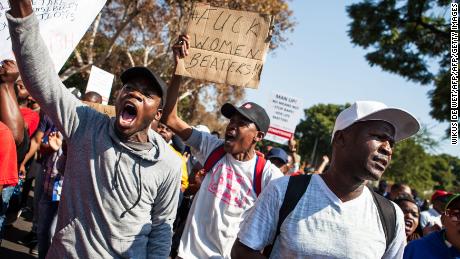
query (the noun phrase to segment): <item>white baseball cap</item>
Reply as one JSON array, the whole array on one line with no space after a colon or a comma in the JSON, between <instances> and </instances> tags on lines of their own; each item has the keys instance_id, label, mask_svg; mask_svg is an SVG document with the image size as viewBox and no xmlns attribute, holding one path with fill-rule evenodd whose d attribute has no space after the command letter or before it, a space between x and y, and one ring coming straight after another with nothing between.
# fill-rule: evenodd
<instances>
[{"instance_id":1,"label":"white baseball cap","mask_svg":"<svg viewBox=\"0 0 460 259\"><path fill-rule=\"evenodd\" d=\"M356 101L355 103L340 113L336 119L332 134L331 143L336 131L345 129L357 122L364 121L378 120L390 123L395 129L395 142L405 139L417 133L420 129L420 125L416 118L406 111L398 108L391 108L383 103L375 101Z\"/></svg>"}]
</instances>

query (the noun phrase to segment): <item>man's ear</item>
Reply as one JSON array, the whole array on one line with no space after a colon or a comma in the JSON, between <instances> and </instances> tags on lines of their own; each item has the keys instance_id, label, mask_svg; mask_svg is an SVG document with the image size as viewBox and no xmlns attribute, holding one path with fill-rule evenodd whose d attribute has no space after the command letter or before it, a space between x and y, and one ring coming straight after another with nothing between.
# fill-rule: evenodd
<instances>
[{"instance_id":1,"label":"man's ear","mask_svg":"<svg viewBox=\"0 0 460 259\"><path fill-rule=\"evenodd\" d=\"M345 146L346 139L345 141L346 136L345 132L342 130L335 132L335 134L333 140L332 145L337 147L341 147Z\"/></svg>"},{"instance_id":2,"label":"man's ear","mask_svg":"<svg viewBox=\"0 0 460 259\"><path fill-rule=\"evenodd\" d=\"M261 132L262 131L257 131L257 133L255 137L254 136L254 141L257 142L262 141L265 136L265 133Z\"/></svg>"},{"instance_id":3,"label":"man's ear","mask_svg":"<svg viewBox=\"0 0 460 259\"><path fill-rule=\"evenodd\" d=\"M445 212L441 214L441 222L444 227L446 225L446 221L447 217Z\"/></svg>"},{"instance_id":4,"label":"man's ear","mask_svg":"<svg viewBox=\"0 0 460 259\"><path fill-rule=\"evenodd\" d=\"M163 110L160 108L159 108L156 113L154 119L158 121L160 121L160 118L161 120Z\"/></svg>"}]
</instances>

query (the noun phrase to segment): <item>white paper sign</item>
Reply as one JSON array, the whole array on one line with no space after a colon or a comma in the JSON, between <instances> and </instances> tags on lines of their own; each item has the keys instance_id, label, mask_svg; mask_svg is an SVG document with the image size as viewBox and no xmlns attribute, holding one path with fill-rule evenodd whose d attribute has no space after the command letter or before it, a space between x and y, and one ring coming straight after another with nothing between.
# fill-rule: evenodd
<instances>
[{"instance_id":1,"label":"white paper sign","mask_svg":"<svg viewBox=\"0 0 460 259\"><path fill-rule=\"evenodd\" d=\"M302 108L300 100L294 97L289 96L279 93L273 93L271 97L267 106L267 112L270 118L270 126L267 135L265 139L278 143L286 145L288 144L288 140L293 136L296 127L300 120L302 112Z\"/></svg>"},{"instance_id":2,"label":"white paper sign","mask_svg":"<svg viewBox=\"0 0 460 259\"><path fill-rule=\"evenodd\" d=\"M33 0L33 8L36 15L40 22L40 28L41 34L47 46L57 72L60 70L97 15L105 4L106 0ZM11 49L11 42L5 12L10 9L8 0L0 0L0 59L15 59Z\"/></svg>"},{"instance_id":3,"label":"white paper sign","mask_svg":"<svg viewBox=\"0 0 460 259\"><path fill-rule=\"evenodd\" d=\"M103 100L102 104L107 104L110 97L110 95L114 78L114 74L112 74L93 65L92 67L87 86L86 91L87 92L93 91L101 95Z\"/></svg>"}]
</instances>

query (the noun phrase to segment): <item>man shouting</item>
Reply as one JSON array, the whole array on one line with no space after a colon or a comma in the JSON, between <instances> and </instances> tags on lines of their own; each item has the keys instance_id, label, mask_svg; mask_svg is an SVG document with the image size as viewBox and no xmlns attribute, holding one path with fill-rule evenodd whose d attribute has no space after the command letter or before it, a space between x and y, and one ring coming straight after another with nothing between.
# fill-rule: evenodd
<instances>
[{"instance_id":1,"label":"man shouting","mask_svg":"<svg viewBox=\"0 0 460 259\"><path fill-rule=\"evenodd\" d=\"M40 35L38 19L33 12L30 0L10 1L11 9L7 15L13 48L25 86L66 139L68 146L66 169L62 198L59 207L57 227L47 258L165 258L169 255L172 232L172 226L175 216L180 186L180 160L157 133L150 129L150 125L153 120L159 120L164 94L164 82L147 68L141 67L130 68L121 75L123 87L116 101L116 117L112 119L86 106L67 91L57 75L43 40Z\"/></svg>"}]
</instances>

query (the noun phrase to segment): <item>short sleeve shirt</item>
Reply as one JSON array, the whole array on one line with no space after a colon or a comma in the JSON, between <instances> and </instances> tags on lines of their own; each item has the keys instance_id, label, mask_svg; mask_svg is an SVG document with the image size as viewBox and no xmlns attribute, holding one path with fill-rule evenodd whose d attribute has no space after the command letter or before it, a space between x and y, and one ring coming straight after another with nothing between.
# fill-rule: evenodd
<instances>
[{"instance_id":1,"label":"short sleeve shirt","mask_svg":"<svg viewBox=\"0 0 460 259\"><path fill-rule=\"evenodd\" d=\"M27 123L28 127L28 134L30 138L33 134L34 134L38 127L40 119L39 114L35 111L31 109L26 107L23 107L19 109L21 113L25 122Z\"/></svg>"},{"instance_id":2,"label":"short sleeve shirt","mask_svg":"<svg viewBox=\"0 0 460 259\"><path fill-rule=\"evenodd\" d=\"M14 139L12 134L10 130L4 123L0 122L0 182L0 186L7 185L16 185L18 182L18 173L17 160L16 147Z\"/></svg>"},{"instance_id":3,"label":"short sleeve shirt","mask_svg":"<svg viewBox=\"0 0 460 259\"><path fill-rule=\"evenodd\" d=\"M350 201L342 202L328 187L319 175L313 175L309 185L306 191L295 208L284 221L280 228L281 233L276 239L270 258L385 258L402 258L406 240L403 214L399 207L394 204L397 214L396 235L386 252L386 239L377 209L369 189L365 188L360 196ZM261 196L244 222L238 235L240 242L254 250L260 250L273 242L278 222L278 216L288 184L289 177L283 177L272 182Z\"/></svg>"},{"instance_id":4,"label":"short sleeve shirt","mask_svg":"<svg viewBox=\"0 0 460 259\"><path fill-rule=\"evenodd\" d=\"M230 251L240 229L240 225L255 203L257 196L253 189L253 176L256 163L256 156L248 161L237 161L231 154L227 154L217 162L205 177L191 207L181 240L178 255L183 258L230 258ZM204 164L210 153L224 142L209 133L193 130L192 136L185 142L193 148L192 152L201 164ZM267 160L262 176L262 193L270 181L282 176L281 171Z\"/></svg>"}]
</instances>

